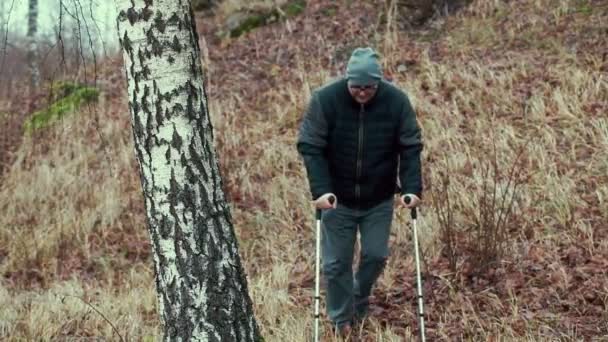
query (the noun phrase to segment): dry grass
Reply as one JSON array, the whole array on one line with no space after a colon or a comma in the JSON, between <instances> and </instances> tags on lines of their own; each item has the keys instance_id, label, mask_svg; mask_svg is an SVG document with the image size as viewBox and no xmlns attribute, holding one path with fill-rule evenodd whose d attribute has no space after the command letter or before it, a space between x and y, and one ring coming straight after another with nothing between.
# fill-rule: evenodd
<instances>
[{"instance_id":1,"label":"dry grass","mask_svg":"<svg viewBox=\"0 0 608 342\"><path fill-rule=\"evenodd\" d=\"M533 137L523 156L525 183L520 188L505 255L500 264L478 275L463 258L455 273L450 272L439 238L439 223L427 199L419 223L425 259L425 299L429 316L427 333L435 340L506 341L607 340L608 279L603 273L608 265L608 118L608 62L602 55L602 30L608 21L608 8L600 2L529 0L511 1L478 0L463 12L435 23L425 32L397 32L390 16L376 36L394 81L408 91L417 109L425 138L424 164L426 180L435 180L449 170L450 192L457 200L453 208L454 229L466 235L473 222L472 212L478 209L470 191L484 184L479 162L495 144L498 168L509 168L523 142ZM102 98L100 128L107 145L103 146L86 110L21 145L16 162L3 178L0 193L0 339L68 339L88 336L119 340L114 328L88 304L104 314L126 340L156 340L159 334L151 259L125 99ZM332 74L323 63L301 55L290 72L273 75L281 85L264 88L257 93L247 92L247 85L220 81L219 59L211 74L212 113L225 184L231 200L233 215L258 319L267 341L306 341L312 330L313 256L313 216L305 175L294 146L299 122L311 89L330 79ZM391 239L392 254L373 299L374 316L359 333L370 341L404 341L416 337L413 262L407 214L398 211ZM327 39L327 48L333 51L340 45ZM288 38L275 33L277 44ZM580 30L559 30L564 24ZM329 342L329 324L322 326ZM436 35L433 41L416 38ZM284 26L267 29L281 31Z\"/></svg>"}]
</instances>

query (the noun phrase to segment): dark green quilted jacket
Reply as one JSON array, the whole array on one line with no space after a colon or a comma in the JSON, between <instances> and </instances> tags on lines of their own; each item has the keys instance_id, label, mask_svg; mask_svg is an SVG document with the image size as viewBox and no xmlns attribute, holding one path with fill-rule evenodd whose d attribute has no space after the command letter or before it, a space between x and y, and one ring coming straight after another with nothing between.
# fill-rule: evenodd
<instances>
[{"instance_id":1,"label":"dark green quilted jacket","mask_svg":"<svg viewBox=\"0 0 608 342\"><path fill-rule=\"evenodd\" d=\"M417 194L421 198L422 188L420 155L423 147L420 128L416 120L416 115L406 94L388 81L382 80L373 99L365 105L361 105L354 100L348 91L346 79L342 78L314 91L300 128L297 144L297 149L304 160L313 200L326 193L334 193L338 198L338 202L354 209L366 209L372 207L389 198L397 192ZM399 189L397 178L401 185Z\"/></svg>"}]
</instances>

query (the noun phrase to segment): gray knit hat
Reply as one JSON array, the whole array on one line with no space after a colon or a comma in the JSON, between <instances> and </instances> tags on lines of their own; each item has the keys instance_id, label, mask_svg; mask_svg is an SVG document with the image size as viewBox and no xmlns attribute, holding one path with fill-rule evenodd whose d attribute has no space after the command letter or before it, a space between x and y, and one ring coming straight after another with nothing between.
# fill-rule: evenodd
<instances>
[{"instance_id":1,"label":"gray knit hat","mask_svg":"<svg viewBox=\"0 0 608 342\"><path fill-rule=\"evenodd\" d=\"M356 48L353 52L349 60L347 67L346 76L350 84L357 85L368 85L378 83L382 78L382 71L378 59L379 55L370 46L365 48Z\"/></svg>"}]
</instances>

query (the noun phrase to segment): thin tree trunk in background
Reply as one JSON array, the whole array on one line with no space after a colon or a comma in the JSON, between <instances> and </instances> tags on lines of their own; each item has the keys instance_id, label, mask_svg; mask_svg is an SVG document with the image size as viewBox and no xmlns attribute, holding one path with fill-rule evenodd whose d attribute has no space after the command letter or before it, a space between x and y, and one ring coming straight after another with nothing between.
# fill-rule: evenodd
<instances>
[{"instance_id":1,"label":"thin tree trunk in background","mask_svg":"<svg viewBox=\"0 0 608 342\"><path fill-rule=\"evenodd\" d=\"M162 0L115 0L118 12L118 33L123 52L136 155L139 166L153 252L160 313L165 341L262 341L254 315L246 278L240 259L230 212L223 192L204 86L197 35L190 1Z\"/></svg>"},{"instance_id":2,"label":"thin tree trunk in background","mask_svg":"<svg viewBox=\"0 0 608 342\"><path fill-rule=\"evenodd\" d=\"M36 90L39 86L40 80L40 75L37 63L38 62L36 38L37 28L38 6L38 0L29 0L28 11L28 25L27 32L28 46L27 61L30 74L30 87Z\"/></svg>"},{"instance_id":3,"label":"thin tree trunk in background","mask_svg":"<svg viewBox=\"0 0 608 342\"><path fill-rule=\"evenodd\" d=\"M5 1L0 1L0 34L3 39L4 35L5 25L7 13L6 6L7 5Z\"/></svg>"}]
</instances>

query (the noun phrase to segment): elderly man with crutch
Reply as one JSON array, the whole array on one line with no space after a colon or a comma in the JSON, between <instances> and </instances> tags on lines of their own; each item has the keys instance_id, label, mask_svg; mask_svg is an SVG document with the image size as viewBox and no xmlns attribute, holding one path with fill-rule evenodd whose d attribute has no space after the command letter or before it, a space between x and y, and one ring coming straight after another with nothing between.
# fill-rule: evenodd
<instances>
[{"instance_id":1,"label":"elderly man with crutch","mask_svg":"<svg viewBox=\"0 0 608 342\"><path fill-rule=\"evenodd\" d=\"M323 273L327 283L327 313L338 333L343 337L352 334L352 326L366 316L372 287L384 268L389 252L388 243L393 214L394 195L398 192L401 206L412 209L418 205L422 191L420 154L423 147L421 133L414 111L406 94L383 78L377 52L370 48L358 48L353 51L347 66L346 75L314 91L300 128L297 147L304 161L314 204L318 213L318 245L322 251ZM361 237L361 255L357 271L353 277L352 264L357 230ZM315 332L318 337L318 279L317 275L315 306L316 324ZM399 190L397 178L402 186Z\"/></svg>"}]
</instances>

